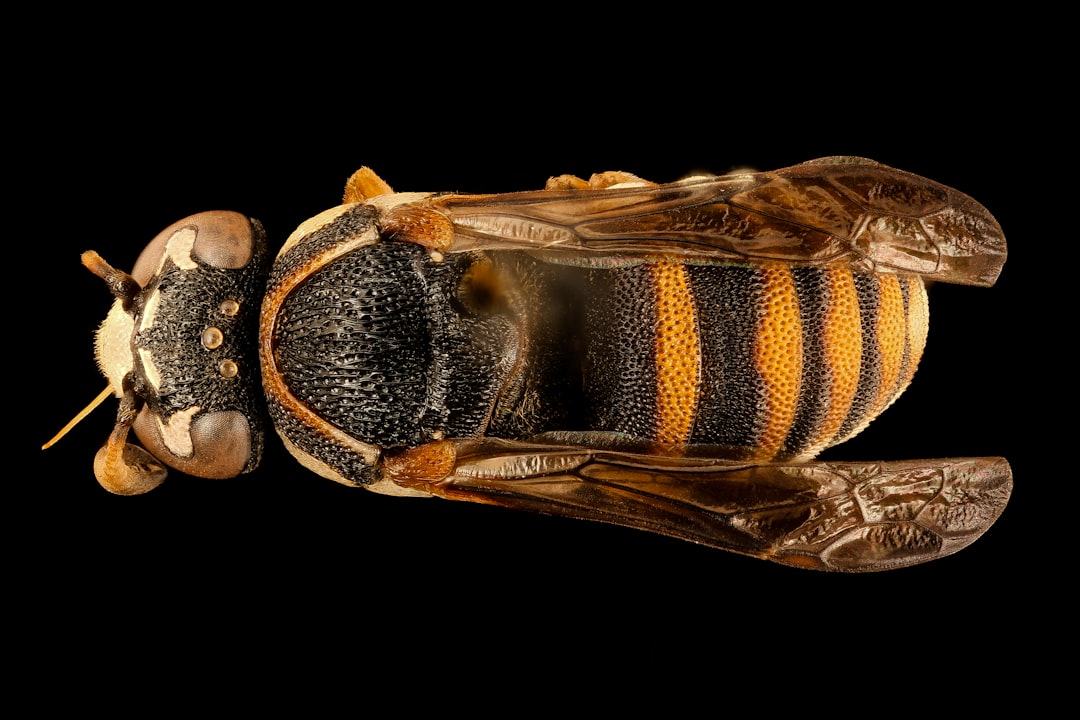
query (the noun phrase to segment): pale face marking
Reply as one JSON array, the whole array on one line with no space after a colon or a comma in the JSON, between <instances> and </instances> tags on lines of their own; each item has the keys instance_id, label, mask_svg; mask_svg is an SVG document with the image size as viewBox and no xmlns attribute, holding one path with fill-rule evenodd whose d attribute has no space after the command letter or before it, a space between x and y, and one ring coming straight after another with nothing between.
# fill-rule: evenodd
<instances>
[{"instance_id":1,"label":"pale face marking","mask_svg":"<svg viewBox=\"0 0 1080 720\"><path fill-rule=\"evenodd\" d=\"M163 423L160 417L155 414L153 417L159 426L161 438L168 449L175 455L179 457L190 457L193 453L193 445L191 437L191 426L192 418L200 409L199 405L175 413L170 417L168 423Z\"/></svg>"}]
</instances>

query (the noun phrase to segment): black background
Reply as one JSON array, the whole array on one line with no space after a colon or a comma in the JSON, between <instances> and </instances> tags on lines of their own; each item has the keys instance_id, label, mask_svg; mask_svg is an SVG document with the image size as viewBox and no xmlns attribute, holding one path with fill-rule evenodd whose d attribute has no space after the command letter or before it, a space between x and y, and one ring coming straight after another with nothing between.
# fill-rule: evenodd
<instances>
[{"instance_id":1,"label":"black background","mask_svg":"<svg viewBox=\"0 0 1080 720\"><path fill-rule=\"evenodd\" d=\"M109 62L73 63L64 85L87 90L93 101L66 92L49 98L50 117L64 117L65 129L32 146L38 160L32 187L47 206L28 226L36 288L49 299L30 331L34 346L30 411L16 418L32 476L30 500L7 507L32 528L15 551L52 587L111 627L136 622L155 631L196 611L219 628L253 624L252 611L298 633L368 629L385 622L460 627L564 643L687 637L718 650L738 629L785 656L855 647L954 644L974 655L1010 630L1008 593L1034 575L1047 504L1045 417L1036 405L1053 379L1037 369L1031 348L1045 345L1032 321L1049 259L1029 223L1035 158L1053 130L1025 125L1044 112L1025 88L999 82L1006 63L973 56L915 67L903 62L856 77L839 70L861 63L834 48L802 44L774 69L760 57L780 51L766 43L747 55L607 52L610 41L577 39L573 54L540 45L527 61L474 49L468 56L426 55L419 69L407 69L385 48L356 47L356 62L293 66L290 49L203 71L180 65L135 72L148 57L223 41L170 33ZM105 386L93 361L92 334L112 301L102 283L79 265L79 253L92 247L117 267L129 267L146 241L178 218L204 209L234 209L262 220L276 248L299 222L339 202L344 181L355 168L368 164L396 189L495 192L540 188L549 175L621 169L664 182L698 169L720 173L737 166L771 169L833 154L861 155L950 184L979 200L1001 221L1011 256L996 287L989 289L937 285L931 289L931 331L924 360L909 391L862 435L825 456L846 461L1001 454L1011 461L1017 483L1006 513L982 540L951 558L891 573L849 576L802 572L631 530L444 501L388 498L336 485L304 471L273 439L259 471L233 481L206 481L173 474L160 489L138 498L111 497L93 480L92 459L115 419L111 401L46 453L36 448Z\"/></svg>"}]
</instances>

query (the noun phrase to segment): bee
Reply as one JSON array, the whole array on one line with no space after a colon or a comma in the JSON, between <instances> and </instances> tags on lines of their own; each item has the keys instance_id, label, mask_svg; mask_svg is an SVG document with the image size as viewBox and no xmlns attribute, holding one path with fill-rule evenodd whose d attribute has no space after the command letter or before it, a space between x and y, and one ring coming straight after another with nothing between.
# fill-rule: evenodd
<instances>
[{"instance_id":1,"label":"bee","mask_svg":"<svg viewBox=\"0 0 1080 720\"><path fill-rule=\"evenodd\" d=\"M857 434L901 395L915 373L928 333L927 281L992 286L1007 256L1003 231L988 211L969 197L937 183L863 158L829 157L770 172L742 172L656 184L622 172L551 178L543 190L501 194L397 193L366 167L349 178L343 203L302 223L271 261L262 225L238 213L209 211L177 222L152 240L128 275L90 251L83 264L106 281L116 299L95 340L98 364L120 404L114 429L93 463L98 482L116 494L139 494L160 485L168 466L190 475L225 479L256 468L270 426L301 465L327 479L389 495L442 497L624 525L802 568L858 572L907 566L954 553L984 533L1002 512L1012 489L1011 469L1002 457L858 463L814 461L820 452ZM132 429L143 447L126 442Z\"/></svg>"}]
</instances>

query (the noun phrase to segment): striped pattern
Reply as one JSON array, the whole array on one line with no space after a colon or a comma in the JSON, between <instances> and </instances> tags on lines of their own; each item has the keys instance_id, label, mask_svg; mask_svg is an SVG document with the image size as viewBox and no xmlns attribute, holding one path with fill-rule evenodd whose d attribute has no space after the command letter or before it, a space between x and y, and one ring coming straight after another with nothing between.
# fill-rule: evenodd
<instances>
[{"instance_id":1,"label":"striped pattern","mask_svg":"<svg viewBox=\"0 0 1080 720\"><path fill-rule=\"evenodd\" d=\"M857 433L898 397L911 380L925 345L928 322L927 299L920 276L853 273L848 265L795 267L778 263L729 266L664 261L594 272L593 284L600 288L589 320L590 336L587 389L593 411L589 429L666 446L707 445L730 457L758 461L807 458Z\"/></svg>"}]
</instances>

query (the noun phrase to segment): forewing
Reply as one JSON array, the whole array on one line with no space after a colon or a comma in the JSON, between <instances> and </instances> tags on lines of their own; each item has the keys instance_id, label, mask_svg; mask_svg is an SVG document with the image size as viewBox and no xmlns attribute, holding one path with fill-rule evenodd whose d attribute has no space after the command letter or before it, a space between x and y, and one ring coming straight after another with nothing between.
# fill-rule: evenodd
<instances>
[{"instance_id":1,"label":"forewing","mask_svg":"<svg viewBox=\"0 0 1080 720\"><path fill-rule=\"evenodd\" d=\"M707 458L672 458L483 439L460 448L455 473L425 489L442 497L633 527L796 567L852 572L884 570L915 564L951 554L971 543L991 526L1007 503L1011 490L1011 469L1002 458L969 458L881 463L824 463L748 465Z\"/></svg>"},{"instance_id":2,"label":"forewing","mask_svg":"<svg viewBox=\"0 0 1080 720\"><path fill-rule=\"evenodd\" d=\"M1006 246L1000 226L986 209L962 193L932 181L861 158L827 158L771 172L693 178L664 185L645 184L594 189L548 190L497 195L441 195L425 201L449 220L455 237L450 251L503 248L619 254L680 254L720 260L771 260L816 264L845 260L872 269L919 273L941 281L980 285L993 285L1005 260Z\"/></svg>"}]
</instances>

